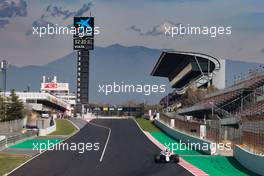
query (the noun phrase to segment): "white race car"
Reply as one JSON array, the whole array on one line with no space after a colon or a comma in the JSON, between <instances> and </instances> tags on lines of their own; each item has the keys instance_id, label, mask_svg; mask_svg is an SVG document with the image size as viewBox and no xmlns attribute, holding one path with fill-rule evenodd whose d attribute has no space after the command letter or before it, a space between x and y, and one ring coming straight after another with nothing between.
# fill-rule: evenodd
<instances>
[{"instance_id":1,"label":"white race car","mask_svg":"<svg viewBox=\"0 0 264 176\"><path fill-rule=\"evenodd\" d=\"M158 163L172 163L170 162L178 163L179 161L179 155L171 153L168 149L165 150L160 152L160 154L155 155L155 162Z\"/></svg>"}]
</instances>

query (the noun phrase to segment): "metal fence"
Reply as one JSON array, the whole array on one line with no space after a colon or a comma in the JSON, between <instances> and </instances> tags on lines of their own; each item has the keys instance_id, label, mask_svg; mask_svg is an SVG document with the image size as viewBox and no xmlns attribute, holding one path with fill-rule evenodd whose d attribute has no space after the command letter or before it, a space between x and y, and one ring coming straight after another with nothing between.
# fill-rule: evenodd
<instances>
[{"instance_id":1,"label":"metal fence","mask_svg":"<svg viewBox=\"0 0 264 176\"><path fill-rule=\"evenodd\" d=\"M160 120L165 123L169 125L170 127L171 123L171 119L174 119L174 128L181 131L191 135L199 137L200 135L200 125L203 125L204 123L205 122L201 122L189 120L185 119L186 120L175 118L170 117L164 114L161 114L160 116Z\"/></svg>"},{"instance_id":2,"label":"metal fence","mask_svg":"<svg viewBox=\"0 0 264 176\"><path fill-rule=\"evenodd\" d=\"M169 125L170 125L170 120L171 118L163 114L160 115L160 120L165 123Z\"/></svg>"},{"instance_id":3,"label":"metal fence","mask_svg":"<svg viewBox=\"0 0 264 176\"><path fill-rule=\"evenodd\" d=\"M178 130L186 133L193 136L200 137L200 126L206 124L206 135L205 139L217 143L222 143L224 144L231 143L233 147L235 145L239 145L254 153L259 154L264 154L264 116L257 116L245 118L244 117L240 125L234 126L224 126L220 124L220 121L216 120L207 120L206 123L199 121L195 121L185 120L174 118L169 117L163 114L160 115L160 120L167 124L167 125L171 126L171 119L174 119L174 128Z\"/></svg>"},{"instance_id":4,"label":"metal fence","mask_svg":"<svg viewBox=\"0 0 264 176\"><path fill-rule=\"evenodd\" d=\"M8 146L9 145L11 145L23 140L26 139L37 136L37 131L30 131L24 134L19 133L8 136L6 136L6 138L0 141L0 148L4 148Z\"/></svg>"},{"instance_id":5,"label":"metal fence","mask_svg":"<svg viewBox=\"0 0 264 176\"><path fill-rule=\"evenodd\" d=\"M248 150L254 153L260 154L264 155L264 116L262 115L258 116L257 114L256 116L245 118L243 118L242 133L242 142L241 142L243 146L244 147Z\"/></svg>"}]
</instances>

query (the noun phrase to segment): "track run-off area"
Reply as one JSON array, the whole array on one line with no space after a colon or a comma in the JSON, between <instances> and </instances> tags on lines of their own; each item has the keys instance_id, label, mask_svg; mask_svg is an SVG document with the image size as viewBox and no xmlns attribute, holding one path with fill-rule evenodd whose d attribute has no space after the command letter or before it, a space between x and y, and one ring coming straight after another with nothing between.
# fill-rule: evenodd
<instances>
[{"instance_id":1,"label":"track run-off area","mask_svg":"<svg viewBox=\"0 0 264 176\"><path fill-rule=\"evenodd\" d=\"M152 143L138 127L134 120L130 119L94 119L73 136L62 143L93 143L99 143L99 149L97 150L85 151L83 154L77 151L67 150L55 150L47 151L36 157L9 174L13 176L31 176L35 175L42 176L56 176L60 175L69 176L81 175L92 176L168 176L174 175L181 176L188 176L192 174L179 165L174 163L168 164L158 164L154 162L154 155L160 152L160 149Z\"/></svg>"},{"instance_id":2,"label":"track run-off area","mask_svg":"<svg viewBox=\"0 0 264 176\"><path fill-rule=\"evenodd\" d=\"M181 159L182 158L189 163L211 176L258 176L255 174L248 170L239 163L238 163L234 157L208 155L204 153L190 149L187 148L186 150L177 150L176 153L180 155ZM173 139L162 132L156 131L154 132L150 132L151 135L158 141L162 144L164 145L170 143L178 143L179 145L179 141Z\"/></svg>"}]
</instances>

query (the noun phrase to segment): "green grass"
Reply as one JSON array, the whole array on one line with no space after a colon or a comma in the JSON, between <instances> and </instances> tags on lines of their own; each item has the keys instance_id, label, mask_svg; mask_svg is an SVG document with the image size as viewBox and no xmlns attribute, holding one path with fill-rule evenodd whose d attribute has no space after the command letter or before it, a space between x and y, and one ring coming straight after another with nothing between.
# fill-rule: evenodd
<instances>
[{"instance_id":1,"label":"green grass","mask_svg":"<svg viewBox=\"0 0 264 176\"><path fill-rule=\"evenodd\" d=\"M56 119L56 131L50 134L51 135L70 135L76 131L77 129L72 123L67 120L63 119Z\"/></svg>"},{"instance_id":2,"label":"green grass","mask_svg":"<svg viewBox=\"0 0 264 176\"><path fill-rule=\"evenodd\" d=\"M155 126L150 120L147 120L143 118L136 118L136 120L141 127L144 131L153 132L160 132L160 129Z\"/></svg>"},{"instance_id":3,"label":"green grass","mask_svg":"<svg viewBox=\"0 0 264 176\"><path fill-rule=\"evenodd\" d=\"M17 167L29 159L31 157L21 156L12 156L4 154L0 154L0 175L3 175L9 172Z\"/></svg>"}]
</instances>

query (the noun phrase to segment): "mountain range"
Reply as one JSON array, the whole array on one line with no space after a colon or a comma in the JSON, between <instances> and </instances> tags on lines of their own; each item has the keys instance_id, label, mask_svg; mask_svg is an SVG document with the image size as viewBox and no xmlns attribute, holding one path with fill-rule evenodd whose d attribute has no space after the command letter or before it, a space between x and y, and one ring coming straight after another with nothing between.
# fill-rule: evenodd
<instances>
[{"instance_id":1,"label":"mountain range","mask_svg":"<svg viewBox=\"0 0 264 176\"><path fill-rule=\"evenodd\" d=\"M148 48L140 46L136 46L128 47L116 44L105 47L95 47L94 50L90 52L90 102L117 104L132 100L139 102L157 103L167 93L171 91L168 80L164 78L152 77L150 74L162 51L162 50ZM70 88L71 92L75 92L76 88L77 58L77 52L73 52L45 65L37 66L32 65L20 67L13 65L9 65L7 75L7 90L15 89L17 91L23 91L28 89L29 86L30 91L39 91L43 75L50 77L57 76L59 82L65 82L70 83ZM119 83L123 82L124 84L161 85L166 85L166 93L158 93L147 95L136 93L125 93L105 95L106 94L99 93L98 85L107 84L113 84L113 82ZM257 63L249 63L238 61L227 60L226 67L227 83L231 85L234 75L253 69L261 65ZM2 82L0 85L2 88Z\"/></svg>"}]
</instances>

